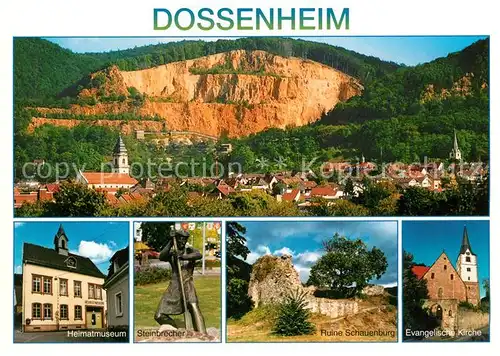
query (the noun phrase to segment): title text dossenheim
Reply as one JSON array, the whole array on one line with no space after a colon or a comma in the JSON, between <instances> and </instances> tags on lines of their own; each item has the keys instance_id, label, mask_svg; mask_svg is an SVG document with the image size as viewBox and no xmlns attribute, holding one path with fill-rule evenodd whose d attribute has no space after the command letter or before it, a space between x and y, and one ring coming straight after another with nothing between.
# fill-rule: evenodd
<instances>
[{"instance_id":1,"label":"title text dossenheim","mask_svg":"<svg viewBox=\"0 0 500 356\"><path fill-rule=\"evenodd\" d=\"M227 8L214 9L208 8L202 8L194 11L188 8L182 8L175 10L163 8L154 8L154 30L167 30L172 28L184 31L195 29L206 31L216 29L224 31L235 30L320 30L349 30L349 8L335 10L331 8L300 8L296 9L270 8L264 10L260 8L239 8L235 9Z\"/></svg>"}]
</instances>

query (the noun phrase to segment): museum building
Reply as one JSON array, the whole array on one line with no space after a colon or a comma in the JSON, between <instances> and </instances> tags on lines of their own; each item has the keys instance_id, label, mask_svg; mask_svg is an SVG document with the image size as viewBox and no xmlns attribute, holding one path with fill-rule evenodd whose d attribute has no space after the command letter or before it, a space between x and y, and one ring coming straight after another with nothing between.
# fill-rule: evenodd
<instances>
[{"instance_id":1,"label":"museum building","mask_svg":"<svg viewBox=\"0 0 500 356\"><path fill-rule=\"evenodd\" d=\"M61 224L53 240L54 246L50 248L24 242L23 250L22 311L22 330L26 332L37 331L49 331L79 329L101 329L106 327L106 294L102 287L106 277L89 258L70 253L68 249L68 238Z\"/></svg>"}]
</instances>

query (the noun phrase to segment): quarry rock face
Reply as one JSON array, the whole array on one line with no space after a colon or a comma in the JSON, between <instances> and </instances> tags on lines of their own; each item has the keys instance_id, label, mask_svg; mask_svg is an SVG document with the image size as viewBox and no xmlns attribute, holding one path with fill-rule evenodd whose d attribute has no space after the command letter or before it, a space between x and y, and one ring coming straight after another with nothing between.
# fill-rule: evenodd
<instances>
[{"instance_id":1,"label":"quarry rock face","mask_svg":"<svg viewBox=\"0 0 500 356\"><path fill-rule=\"evenodd\" d=\"M114 67L92 74L90 78L105 77L100 88L82 89L77 96L83 97L115 94L129 96L128 88L132 87L148 97L141 106L135 106L129 102L108 102L90 106L72 105L71 109L42 109L60 114L99 115L109 113L116 114L130 112L143 116L160 115L169 130L181 131L188 130L215 136L226 134L231 137L244 136L273 127L301 126L318 120L322 114L331 110L335 105L361 93L362 87L358 80L340 71L313 61L290 57L285 58L262 51L237 50L184 61L171 63L148 69L133 71L122 71Z\"/></svg>"},{"instance_id":2,"label":"quarry rock face","mask_svg":"<svg viewBox=\"0 0 500 356\"><path fill-rule=\"evenodd\" d=\"M315 289L313 286L307 287L302 286L298 273L292 263L292 257L288 255L278 256L265 255L261 257L253 264L248 293L253 302L255 307L268 304L278 304L284 301L286 297L296 292L304 294L306 299L307 307L312 313L319 313L334 318L341 317L358 313L358 303L352 300L319 298L314 296Z\"/></svg>"}]
</instances>

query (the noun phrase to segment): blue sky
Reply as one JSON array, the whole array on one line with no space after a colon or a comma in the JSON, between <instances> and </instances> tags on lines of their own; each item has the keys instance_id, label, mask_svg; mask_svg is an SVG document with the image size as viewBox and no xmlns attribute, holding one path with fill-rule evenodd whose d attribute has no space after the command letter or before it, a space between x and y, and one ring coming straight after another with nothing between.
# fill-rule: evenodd
<instances>
[{"instance_id":1,"label":"blue sky","mask_svg":"<svg viewBox=\"0 0 500 356\"><path fill-rule=\"evenodd\" d=\"M460 50L478 40L487 36L428 36L406 37L311 37L302 39L331 44L343 47L363 54L375 56L382 59L411 65L427 62L432 60ZM60 38L46 38L49 40L75 52L99 52L131 48L138 46L174 41L187 40L196 40L200 38L187 38L135 37L113 38L98 37L88 38L78 38L62 37ZM217 38L204 38L204 40L217 40Z\"/></svg>"},{"instance_id":2,"label":"blue sky","mask_svg":"<svg viewBox=\"0 0 500 356\"><path fill-rule=\"evenodd\" d=\"M321 242L332 237L337 232L341 235L354 239L361 238L370 248L377 247L383 251L388 261L388 268L380 280L370 281L374 283L388 286L397 285L397 222L372 222L352 221L348 222L326 221L282 221L278 222L270 221L263 221L255 222L243 221L239 223L246 227L247 245L251 252L247 259L247 263L253 263L261 256L266 254L281 255L286 253L292 255L295 268L299 271L302 282L307 282L311 267L323 253Z\"/></svg>"},{"instance_id":3,"label":"blue sky","mask_svg":"<svg viewBox=\"0 0 500 356\"><path fill-rule=\"evenodd\" d=\"M413 254L415 263L423 263L430 267L444 250L456 268L456 261L461 245L463 235L464 225L467 227L468 235L472 251L477 255L481 297L485 297L485 292L482 286L482 281L489 278L489 225L488 221L446 221L405 221L402 226L403 232L403 249L408 252Z\"/></svg>"},{"instance_id":4,"label":"blue sky","mask_svg":"<svg viewBox=\"0 0 500 356\"><path fill-rule=\"evenodd\" d=\"M127 222L63 222L63 227L69 239L68 244L70 252L90 258L105 275L107 271L109 264L109 260L115 252L127 246L129 242L129 226ZM26 242L50 248L53 248L53 239L58 230L60 222L18 222L14 224L14 233L15 247L14 256L14 268L16 273L21 273L23 244Z\"/></svg>"}]
</instances>

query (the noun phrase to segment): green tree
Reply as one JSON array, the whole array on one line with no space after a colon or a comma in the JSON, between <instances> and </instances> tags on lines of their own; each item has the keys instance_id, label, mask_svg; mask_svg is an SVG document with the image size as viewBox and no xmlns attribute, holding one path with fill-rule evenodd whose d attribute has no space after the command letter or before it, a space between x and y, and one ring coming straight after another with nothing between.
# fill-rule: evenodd
<instances>
[{"instance_id":1,"label":"green tree","mask_svg":"<svg viewBox=\"0 0 500 356\"><path fill-rule=\"evenodd\" d=\"M311 314L310 310L307 307L306 294L295 291L286 297L285 300L280 304L277 317L272 332L275 334L283 336L291 336L312 334L315 330L314 324L309 321Z\"/></svg>"},{"instance_id":2,"label":"green tree","mask_svg":"<svg viewBox=\"0 0 500 356\"><path fill-rule=\"evenodd\" d=\"M411 269L415 266L412 255L404 250L403 261L403 326L404 330L433 330L437 325L435 318L429 315L426 309L423 307L425 300L429 298L426 279L418 279ZM412 338L403 333L403 338L407 339Z\"/></svg>"},{"instance_id":3,"label":"green tree","mask_svg":"<svg viewBox=\"0 0 500 356\"><path fill-rule=\"evenodd\" d=\"M236 319L240 318L252 308L252 301L248 294L248 283L250 276L248 265L244 261L247 257L250 251L246 245L246 239L244 235L246 231L246 227L235 221L226 223L226 247L227 269L227 318L231 317Z\"/></svg>"},{"instance_id":4,"label":"green tree","mask_svg":"<svg viewBox=\"0 0 500 356\"><path fill-rule=\"evenodd\" d=\"M44 205L44 216L67 217L90 217L103 216L103 212L108 208L107 198L105 192L89 188L85 185L70 181L65 181L60 184L59 190L54 195L54 202L49 202Z\"/></svg>"},{"instance_id":5,"label":"green tree","mask_svg":"<svg viewBox=\"0 0 500 356\"><path fill-rule=\"evenodd\" d=\"M385 272L388 266L386 258L383 252L374 246L370 251L364 242L360 239L351 240L336 233L331 239L323 241L323 247L326 253L319 259L311 269L310 277L307 284L325 288L330 288L333 293L341 297L352 297L360 294L362 290L372 278L380 279Z\"/></svg>"},{"instance_id":6,"label":"green tree","mask_svg":"<svg viewBox=\"0 0 500 356\"><path fill-rule=\"evenodd\" d=\"M159 252L164 247L170 238L170 234L171 228L174 224L173 222L143 222L141 225L142 234L142 238L145 243L150 247Z\"/></svg>"}]
</instances>

